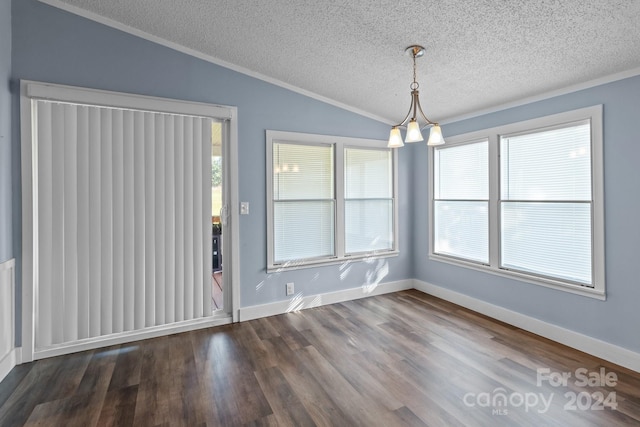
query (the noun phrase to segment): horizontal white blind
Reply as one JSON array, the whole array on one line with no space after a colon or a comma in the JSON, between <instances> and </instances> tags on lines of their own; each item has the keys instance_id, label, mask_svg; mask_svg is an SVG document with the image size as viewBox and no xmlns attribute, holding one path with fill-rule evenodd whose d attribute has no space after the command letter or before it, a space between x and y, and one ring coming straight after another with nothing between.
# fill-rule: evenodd
<instances>
[{"instance_id":1,"label":"horizontal white blind","mask_svg":"<svg viewBox=\"0 0 640 427\"><path fill-rule=\"evenodd\" d=\"M501 196L502 200L591 201L591 151L590 124L586 122L568 127L545 131L501 138Z\"/></svg>"},{"instance_id":2,"label":"horizontal white blind","mask_svg":"<svg viewBox=\"0 0 640 427\"><path fill-rule=\"evenodd\" d=\"M489 196L488 149L488 140L483 140L462 145L439 148L434 150L434 205L433 209L434 221L434 253L451 256L482 263L489 263L489 225L488 200Z\"/></svg>"},{"instance_id":3,"label":"horizontal white blind","mask_svg":"<svg viewBox=\"0 0 640 427\"><path fill-rule=\"evenodd\" d=\"M390 149L366 149L349 147L344 149L345 238L345 254L393 249L393 238L393 174L392 155Z\"/></svg>"},{"instance_id":4,"label":"horizontal white blind","mask_svg":"<svg viewBox=\"0 0 640 427\"><path fill-rule=\"evenodd\" d=\"M434 205L434 252L483 263L487 263L489 258L488 235L488 201L457 201L453 200L443 201L435 200Z\"/></svg>"},{"instance_id":5,"label":"horizontal white blind","mask_svg":"<svg viewBox=\"0 0 640 427\"><path fill-rule=\"evenodd\" d=\"M451 200L485 200L489 198L488 171L488 140L460 145L440 148L434 151L435 159L434 165L435 169L434 193L436 199Z\"/></svg>"},{"instance_id":6,"label":"horizontal white blind","mask_svg":"<svg viewBox=\"0 0 640 427\"><path fill-rule=\"evenodd\" d=\"M281 263L298 259L321 258L335 255L335 219L334 150L332 145L313 145L273 142L273 208L274 262Z\"/></svg>"},{"instance_id":7,"label":"horizontal white blind","mask_svg":"<svg viewBox=\"0 0 640 427\"><path fill-rule=\"evenodd\" d=\"M393 192L392 158L390 149L369 149L348 147L344 149L344 164L345 180L344 187L346 199L391 199Z\"/></svg>"},{"instance_id":8,"label":"horizontal white blind","mask_svg":"<svg viewBox=\"0 0 640 427\"><path fill-rule=\"evenodd\" d=\"M581 283L587 285L591 283L591 205L586 203L526 203L515 202L502 204L501 215L502 220L501 259L502 267L520 270Z\"/></svg>"},{"instance_id":9,"label":"horizontal white blind","mask_svg":"<svg viewBox=\"0 0 640 427\"><path fill-rule=\"evenodd\" d=\"M334 162L333 145L310 145L286 143L273 143L273 194L274 200L311 200L334 199Z\"/></svg>"},{"instance_id":10,"label":"horizontal white blind","mask_svg":"<svg viewBox=\"0 0 640 427\"><path fill-rule=\"evenodd\" d=\"M519 135L502 137L500 141L501 160L501 267L572 281L588 286L592 286L592 224L591 127L589 121L583 121L558 128Z\"/></svg>"},{"instance_id":11,"label":"horizontal white blind","mask_svg":"<svg viewBox=\"0 0 640 427\"><path fill-rule=\"evenodd\" d=\"M58 344L211 315L210 279L211 269L210 217L211 119L205 118L34 100L36 166L34 180L38 221L36 225L37 256L36 321L35 333L36 349Z\"/></svg>"},{"instance_id":12,"label":"horizontal white blind","mask_svg":"<svg viewBox=\"0 0 640 427\"><path fill-rule=\"evenodd\" d=\"M299 200L301 201L274 202L274 211L275 261L279 262L302 259L326 257L334 255L334 222L335 202L331 200Z\"/></svg>"}]
</instances>

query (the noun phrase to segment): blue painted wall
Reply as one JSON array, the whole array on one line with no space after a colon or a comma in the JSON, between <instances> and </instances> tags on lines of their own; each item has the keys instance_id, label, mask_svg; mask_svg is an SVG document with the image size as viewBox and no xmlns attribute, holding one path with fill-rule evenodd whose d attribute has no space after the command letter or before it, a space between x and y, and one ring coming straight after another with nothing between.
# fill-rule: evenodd
<instances>
[{"instance_id":1,"label":"blue painted wall","mask_svg":"<svg viewBox=\"0 0 640 427\"><path fill-rule=\"evenodd\" d=\"M400 153L400 239L402 255L370 263L360 262L349 265L347 274L337 265L276 274L266 274L266 172L265 129L380 139L388 138L388 126L381 123L184 54L32 0L14 0L13 55L12 80L24 79L234 106L238 106L239 190L240 200L250 202L250 215L240 217L240 233L241 307L285 300L285 282L295 282L296 292L311 295L355 287L375 280L377 271L389 270L382 282L388 282L412 277L409 228L411 212L408 205L409 153ZM14 117L14 149L19 150L18 117ZM20 182L14 182L13 191L20 191ZM16 244L16 254L20 253Z\"/></svg>"},{"instance_id":2,"label":"blue painted wall","mask_svg":"<svg viewBox=\"0 0 640 427\"><path fill-rule=\"evenodd\" d=\"M414 240L415 278L465 294L550 323L636 351L640 353L640 311L637 306L640 299L640 229L638 222L640 211L640 169L637 164L640 157L640 133L637 128L640 121L640 75L611 83L443 126L445 135L455 135L598 104L604 104L604 154L606 285L607 301L601 301L430 260L428 258L427 188L414 188L414 236L423 236ZM426 147L416 146L414 150L414 182L427 182L428 178Z\"/></svg>"},{"instance_id":3,"label":"blue painted wall","mask_svg":"<svg viewBox=\"0 0 640 427\"><path fill-rule=\"evenodd\" d=\"M11 101L10 84L11 62L11 0L0 0L0 263L13 258L13 238L12 215L13 217L11 162L12 156L11 133Z\"/></svg>"}]
</instances>

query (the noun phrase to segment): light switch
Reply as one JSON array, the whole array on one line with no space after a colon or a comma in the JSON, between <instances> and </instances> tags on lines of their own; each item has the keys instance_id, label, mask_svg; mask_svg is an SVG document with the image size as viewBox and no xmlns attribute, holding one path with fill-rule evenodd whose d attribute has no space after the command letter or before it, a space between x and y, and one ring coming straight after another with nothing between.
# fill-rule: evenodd
<instances>
[{"instance_id":1,"label":"light switch","mask_svg":"<svg viewBox=\"0 0 640 427\"><path fill-rule=\"evenodd\" d=\"M249 202L241 202L240 210L240 214L243 215L248 215L249 213Z\"/></svg>"}]
</instances>

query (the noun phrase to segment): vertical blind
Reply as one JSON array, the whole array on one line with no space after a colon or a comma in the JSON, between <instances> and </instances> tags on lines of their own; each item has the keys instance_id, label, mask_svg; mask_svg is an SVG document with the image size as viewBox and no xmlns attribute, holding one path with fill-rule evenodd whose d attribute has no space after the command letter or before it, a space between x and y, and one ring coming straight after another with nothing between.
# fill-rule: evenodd
<instances>
[{"instance_id":1,"label":"vertical blind","mask_svg":"<svg viewBox=\"0 0 640 427\"><path fill-rule=\"evenodd\" d=\"M334 147L328 144L312 145L274 142L273 147L273 174L274 262L281 263L292 260L329 257L335 255L335 218Z\"/></svg>"},{"instance_id":2,"label":"vertical blind","mask_svg":"<svg viewBox=\"0 0 640 427\"><path fill-rule=\"evenodd\" d=\"M211 243L210 239L211 197L211 118L33 100L36 163L34 175L34 194L38 220L36 226L38 269L37 273L35 343L37 348L192 319L211 315Z\"/></svg>"},{"instance_id":3,"label":"vertical blind","mask_svg":"<svg viewBox=\"0 0 640 427\"><path fill-rule=\"evenodd\" d=\"M488 200L489 196L488 149L488 141L484 140L463 145L439 148L434 151L434 252L483 263L489 263L489 223Z\"/></svg>"},{"instance_id":4,"label":"vertical blind","mask_svg":"<svg viewBox=\"0 0 640 427\"><path fill-rule=\"evenodd\" d=\"M501 267L530 272L577 282L586 285L592 285L592 245L591 126L588 120L554 129L501 138Z\"/></svg>"},{"instance_id":5,"label":"vertical blind","mask_svg":"<svg viewBox=\"0 0 640 427\"><path fill-rule=\"evenodd\" d=\"M346 254L382 250L389 250L393 248L393 214L394 210L392 170L392 155L390 150L351 148L344 148L345 236L345 250Z\"/></svg>"}]
</instances>

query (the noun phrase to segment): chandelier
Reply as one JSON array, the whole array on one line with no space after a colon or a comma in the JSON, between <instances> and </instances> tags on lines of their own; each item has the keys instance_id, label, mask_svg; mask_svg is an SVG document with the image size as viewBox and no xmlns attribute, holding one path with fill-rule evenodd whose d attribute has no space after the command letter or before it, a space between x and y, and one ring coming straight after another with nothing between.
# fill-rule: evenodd
<instances>
[{"instance_id":1,"label":"chandelier","mask_svg":"<svg viewBox=\"0 0 640 427\"><path fill-rule=\"evenodd\" d=\"M409 143L424 141L424 139L420 130L430 125L430 133L427 145L432 146L441 145L445 143L439 124L428 119L424 113L420 104L418 87L420 86L416 80L416 58L422 57L425 51L424 47L417 45L413 45L406 48L406 52L413 57L413 81L410 86L411 92L411 103L409 111L402 121L392 127L388 143L388 148L395 148L404 146L401 134L400 127L406 127L406 136L404 142ZM421 126L418 121L418 112L425 124Z\"/></svg>"}]
</instances>

